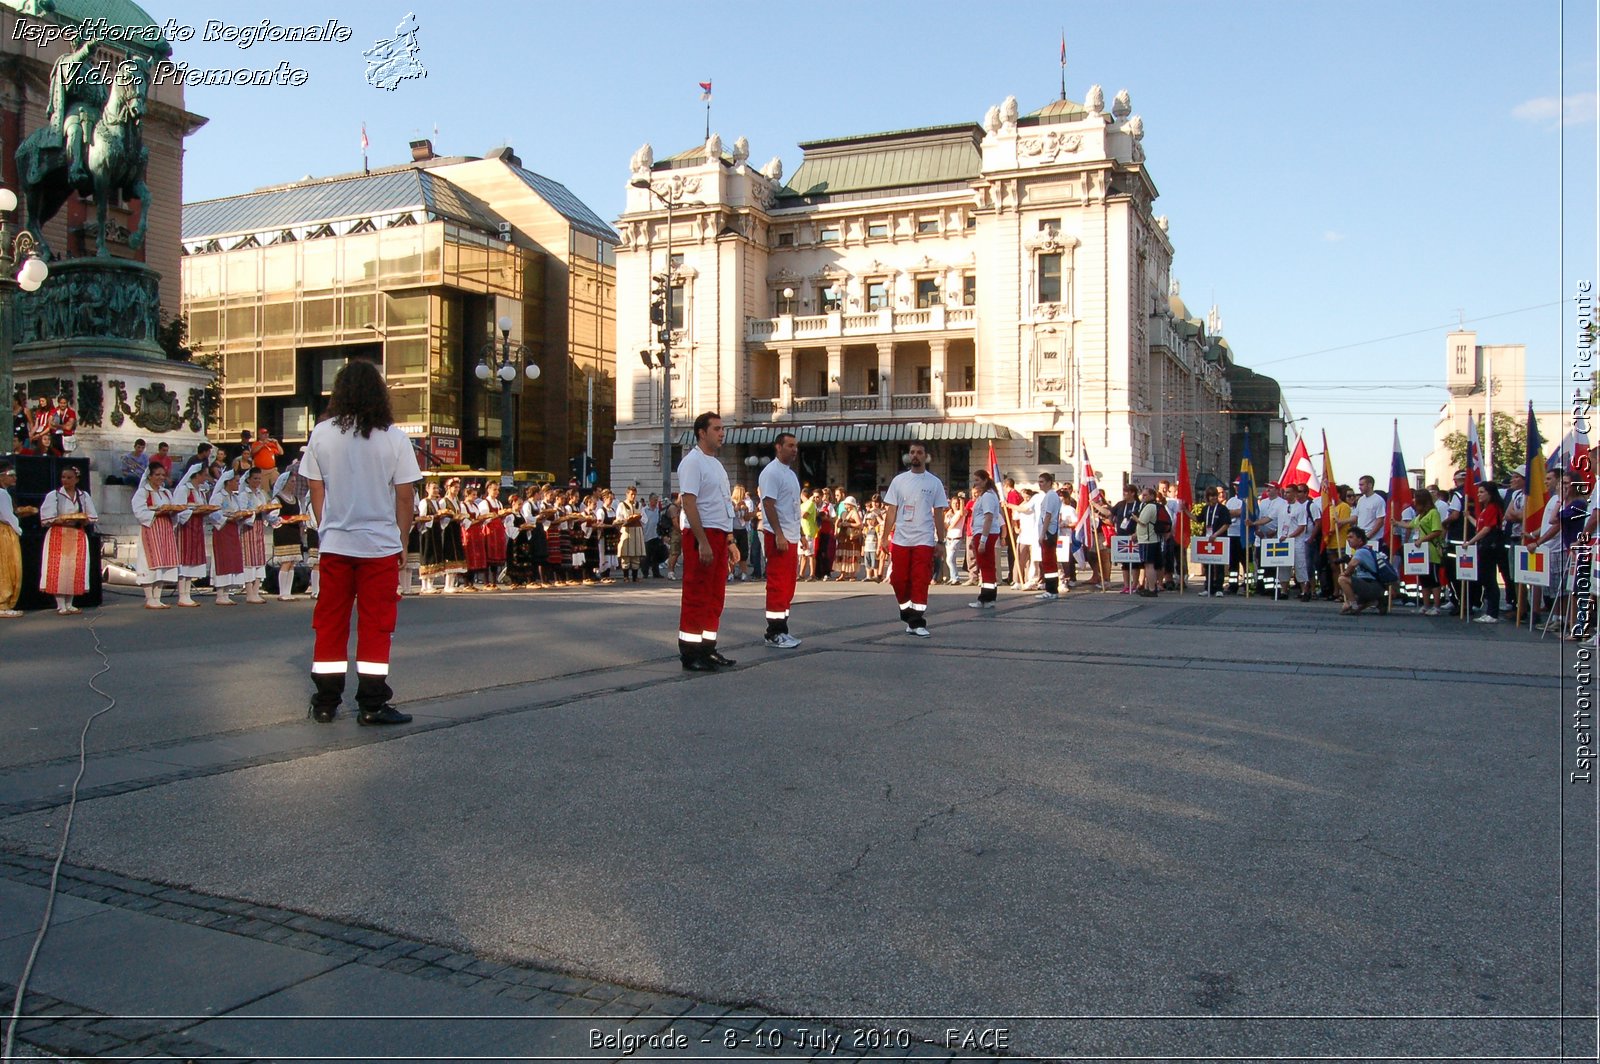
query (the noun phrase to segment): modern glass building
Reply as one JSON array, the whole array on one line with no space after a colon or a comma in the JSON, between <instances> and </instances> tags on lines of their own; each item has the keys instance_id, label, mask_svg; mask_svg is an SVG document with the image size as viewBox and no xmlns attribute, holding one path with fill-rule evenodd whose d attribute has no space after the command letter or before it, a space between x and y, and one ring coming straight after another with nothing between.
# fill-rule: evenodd
<instances>
[{"instance_id":1,"label":"modern glass building","mask_svg":"<svg viewBox=\"0 0 1600 1064\"><path fill-rule=\"evenodd\" d=\"M262 189L248 194L186 204L183 215L183 306L195 350L220 352L223 402L219 439L265 426L290 445L304 441L326 402L335 373L351 357L378 362L390 384L397 420L440 463L499 469L501 398L497 380L486 385L473 374L486 344L500 341L494 324L504 316L514 322L511 337L542 370L538 382L516 381L514 468L550 471L565 480L569 460L583 452L592 417L595 457L608 460L615 424L614 231L558 183L525 169L508 147L483 158L436 158L428 141L419 141L407 165Z\"/></svg>"}]
</instances>

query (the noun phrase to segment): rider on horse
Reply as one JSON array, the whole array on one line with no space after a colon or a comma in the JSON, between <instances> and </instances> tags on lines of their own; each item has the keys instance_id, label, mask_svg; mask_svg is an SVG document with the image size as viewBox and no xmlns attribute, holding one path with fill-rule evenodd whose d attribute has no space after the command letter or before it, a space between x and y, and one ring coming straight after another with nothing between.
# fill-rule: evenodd
<instances>
[{"instance_id":1,"label":"rider on horse","mask_svg":"<svg viewBox=\"0 0 1600 1064\"><path fill-rule=\"evenodd\" d=\"M49 141L41 147L66 148L69 165L68 181L76 186L87 178L87 147L109 96L108 79L104 69L92 60L99 41L94 35L87 35L79 48L58 58L52 67L46 117Z\"/></svg>"}]
</instances>

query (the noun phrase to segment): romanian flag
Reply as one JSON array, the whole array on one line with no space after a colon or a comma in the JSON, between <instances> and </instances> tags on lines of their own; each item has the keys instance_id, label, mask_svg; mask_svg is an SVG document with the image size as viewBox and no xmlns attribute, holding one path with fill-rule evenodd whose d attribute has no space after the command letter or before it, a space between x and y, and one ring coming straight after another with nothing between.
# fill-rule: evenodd
<instances>
[{"instance_id":1,"label":"romanian flag","mask_svg":"<svg viewBox=\"0 0 1600 1064\"><path fill-rule=\"evenodd\" d=\"M1336 527L1335 508L1343 501L1339 498L1338 489L1331 463L1331 455L1328 448L1325 429L1322 434L1323 450L1323 483L1326 487L1323 501L1322 524L1324 549L1340 549L1342 544L1335 543Z\"/></svg>"},{"instance_id":2,"label":"romanian flag","mask_svg":"<svg viewBox=\"0 0 1600 1064\"><path fill-rule=\"evenodd\" d=\"M1194 503L1192 485L1187 458L1185 436L1180 432L1180 459L1176 491L1181 513L1173 526L1174 539L1180 547L1186 548L1190 542L1191 530L1191 514Z\"/></svg>"},{"instance_id":3,"label":"romanian flag","mask_svg":"<svg viewBox=\"0 0 1600 1064\"><path fill-rule=\"evenodd\" d=\"M1538 429L1531 401L1528 410L1525 482L1524 527L1524 540L1530 542L1541 530L1544 510L1548 502L1548 492L1543 454L1543 442Z\"/></svg>"},{"instance_id":4,"label":"romanian flag","mask_svg":"<svg viewBox=\"0 0 1600 1064\"><path fill-rule=\"evenodd\" d=\"M712 97L712 81L709 80L704 82L699 82L698 84L702 91L701 100L708 103Z\"/></svg>"},{"instance_id":5,"label":"romanian flag","mask_svg":"<svg viewBox=\"0 0 1600 1064\"><path fill-rule=\"evenodd\" d=\"M1532 575L1543 575L1546 571L1546 559L1544 554L1537 550L1519 549L1517 553L1516 564L1518 573L1525 576Z\"/></svg>"}]
</instances>

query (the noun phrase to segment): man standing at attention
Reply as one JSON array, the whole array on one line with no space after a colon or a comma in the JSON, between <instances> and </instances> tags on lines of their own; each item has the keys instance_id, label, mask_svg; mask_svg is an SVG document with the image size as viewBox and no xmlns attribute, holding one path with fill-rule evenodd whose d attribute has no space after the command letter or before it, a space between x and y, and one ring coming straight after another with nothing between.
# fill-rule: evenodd
<instances>
[{"instance_id":1,"label":"man standing at attention","mask_svg":"<svg viewBox=\"0 0 1600 1064\"><path fill-rule=\"evenodd\" d=\"M348 645L352 606L357 610L358 724L365 725L404 724L413 719L387 703L392 694L388 681L391 638L396 625L400 576L405 546L415 514L413 484L422 478L409 439L395 424L386 384L374 363L352 359L336 377L326 419L315 426L302 454L299 474L309 481L310 502L319 535L321 587L312 618L315 637L312 670L314 687L309 714L319 723L333 722L342 697L348 665Z\"/></svg>"},{"instance_id":2,"label":"man standing at attention","mask_svg":"<svg viewBox=\"0 0 1600 1064\"><path fill-rule=\"evenodd\" d=\"M685 671L714 672L720 667L731 667L736 663L717 652L716 643L729 569L733 522L730 482L717 456L725 434L719 413L705 412L694 421L696 445L683 457L678 468L679 494L683 530L683 580L678 641L682 666Z\"/></svg>"},{"instance_id":3,"label":"man standing at attention","mask_svg":"<svg viewBox=\"0 0 1600 1064\"><path fill-rule=\"evenodd\" d=\"M802 643L788 633L788 619L798 573L798 541L800 533L800 484L792 468L798 457L797 437L792 433L780 432L774 443L775 461L769 462L760 472L759 483L764 530L762 534L767 561L766 586L766 645L791 650Z\"/></svg>"},{"instance_id":4,"label":"man standing at attention","mask_svg":"<svg viewBox=\"0 0 1600 1064\"><path fill-rule=\"evenodd\" d=\"M908 635L929 638L925 617L936 549L945 537L944 512L949 502L941 480L926 470L927 455L925 445L919 442L910 444L908 457L910 469L897 475L884 494L885 512L883 538L889 542L891 555L891 582Z\"/></svg>"}]
</instances>

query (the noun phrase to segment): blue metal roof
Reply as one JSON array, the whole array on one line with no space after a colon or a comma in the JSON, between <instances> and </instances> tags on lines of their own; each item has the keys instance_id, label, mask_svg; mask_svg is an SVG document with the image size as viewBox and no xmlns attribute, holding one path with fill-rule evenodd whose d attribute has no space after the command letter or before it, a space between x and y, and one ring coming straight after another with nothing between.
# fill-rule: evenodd
<instances>
[{"instance_id":1,"label":"blue metal roof","mask_svg":"<svg viewBox=\"0 0 1600 1064\"><path fill-rule=\"evenodd\" d=\"M489 233L496 233L500 219L485 204L442 177L414 167L401 167L386 171L309 182L234 196L184 204L182 212L182 239L187 242L237 234L270 231L347 219L424 209L433 217L454 220Z\"/></svg>"},{"instance_id":2,"label":"blue metal roof","mask_svg":"<svg viewBox=\"0 0 1600 1064\"><path fill-rule=\"evenodd\" d=\"M620 237L612 227L596 215L591 209L560 183L519 166L508 163L513 171L531 188L580 231L612 244L620 243Z\"/></svg>"}]
</instances>

